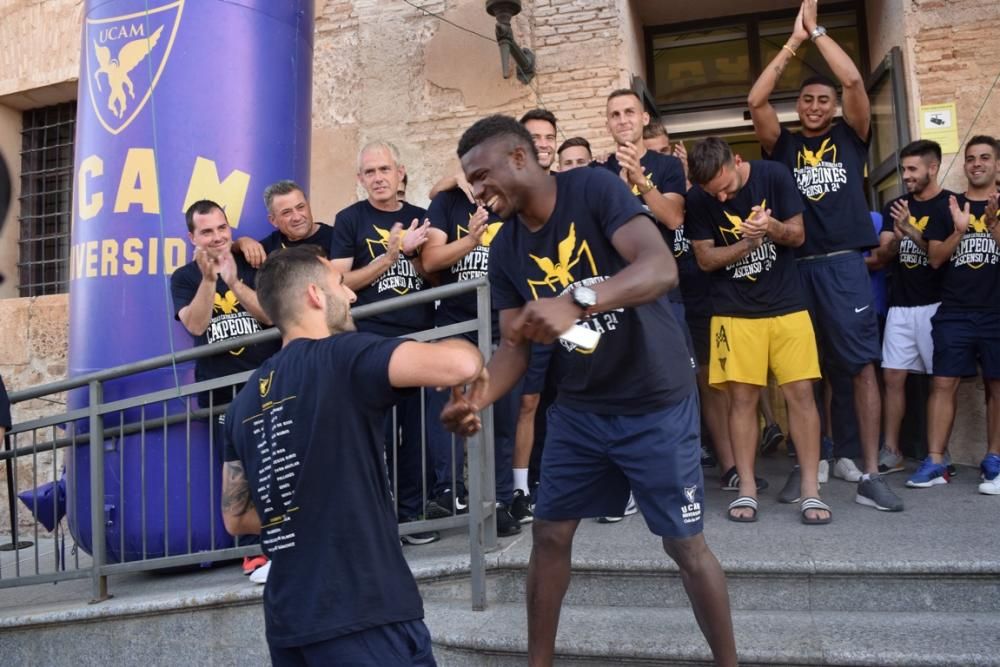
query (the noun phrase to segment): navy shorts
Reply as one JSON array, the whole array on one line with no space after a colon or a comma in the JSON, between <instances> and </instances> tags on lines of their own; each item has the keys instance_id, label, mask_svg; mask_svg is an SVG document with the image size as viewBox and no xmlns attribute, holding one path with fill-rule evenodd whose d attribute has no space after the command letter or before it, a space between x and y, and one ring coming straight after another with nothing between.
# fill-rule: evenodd
<instances>
[{"instance_id":1,"label":"navy shorts","mask_svg":"<svg viewBox=\"0 0 1000 667\"><path fill-rule=\"evenodd\" d=\"M977 375L977 362L985 379L1000 379L1000 311L949 311L942 308L931 319L934 350L933 357L934 375L944 377L973 377Z\"/></svg>"},{"instance_id":2,"label":"navy shorts","mask_svg":"<svg viewBox=\"0 0 1000 667\"><path fill-rule=\"evenodd\" d=\"M378 626L332 639L298 647L269 647L272 663L276 667L322 667L335 665L342 667L436 667L436 662L433 655L430 634L423 621L419 619Z\"/></svg>"},{"instance_id":3,"label":"navy shorts","mask_svg":"<svg viewBox=\"0 0 1000 667\"><path fill-rule=\"evenodd\" d=\"M700 458L700 418L697 392L693 391L689 396L659 411L643 415L599 415L556 404L548 411L548 427L542 461L535 513L537 519L556 521L605 516L622 516L631 490L650 530L657 535L670 538L685 538L701 533L704 486Z\"/></svg>"},{"instance_id":4,"label":"navy shorts","mask_svg":"<svg viewBox=\"0 0 1000 667\"><path fill-rule=\"evenodd\" d=\"M540 394L544 390L554 344L547 345L532 343L528 370L525 375L522 394Z\"/></svg>"},{"instance_id":5,"label":"navy shorts","mask_svg":"<svg viewBox=\"0 0 1000 667\"><path fill-rule=\"evenodd\" d=\"M834 364L853 377L870 363L882 361L878 320L870 278L860 251L815 258L798 260L797 267L808 309L812 318L821 360L825 364Z\"/></svg>"},{"instance_id":6,"label":"navy shorts","mask_svg":"<svg viewBox=\"0 0 1000 667\"><path fill-rule=\"evenodd\" d=\"M697 364L701 367L707 368L709 363L711 343L711 317L693 316L688 315L687 325L692 341L693 351Z\"/></svg>"}]
</instances>

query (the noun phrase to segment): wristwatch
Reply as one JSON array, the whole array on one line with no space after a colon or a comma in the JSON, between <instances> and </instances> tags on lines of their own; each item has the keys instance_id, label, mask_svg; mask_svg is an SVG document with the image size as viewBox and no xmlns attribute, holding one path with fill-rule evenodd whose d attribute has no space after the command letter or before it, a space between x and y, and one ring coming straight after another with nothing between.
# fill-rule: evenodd
<instances>
[{"instance_id":1,"label":"wristwatch","mask_svg":"<svg viewBox=\"0 0 1000 667\"><path fill-rule=\"evenodd\" d=\"M591 309L597 305L598 298L595 290L585 286L578 286L573 289L571 296L573 303L582 309L584 317L588 317L591 313Z\"/></svg>"},{"instance_id":2,"label":"wristwatch","mask_svg":"<svg viewBox=\"0 0 1000 667\"><path fill-rule=\"evenodd\" d=\"M817 40L818 38L827 34L827 31L825 27L817 25L810 33L810 39L813 41Z\"/></svg>"}]
</instances>

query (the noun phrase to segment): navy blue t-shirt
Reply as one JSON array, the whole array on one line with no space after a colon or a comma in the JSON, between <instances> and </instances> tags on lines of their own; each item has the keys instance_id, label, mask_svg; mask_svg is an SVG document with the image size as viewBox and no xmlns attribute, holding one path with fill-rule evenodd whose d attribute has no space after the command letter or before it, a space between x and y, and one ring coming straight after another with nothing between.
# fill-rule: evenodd
<instances>
[{"instance_id":1,"label":"navy blue t-shirt","mask_svg":"<svg viewBox=\"0 0 1000 667\"><path fill-rule=\"evenodd\" d=\"M942 267L943 277L941 292L941 310L1000 310L1000 250L988 229L985 213L987 200L969 200L963 195L957 195L959 207L964 210L965 203L970 204L970 225L956 247L948 263ZM945 241L954 231L954 223L950 216L931 219L924 231L924 238L928 240Z\"/></svg>"},{"instance_id":2,"label":"navy blue t-shirt","mask_svg":"<svg viewBox=\"0 0 1000 667\"><path fill-rule=\"evenodd\" d=\"M424 221L426 210L404 202L398 211L388 212L378 210L365 199L346 208L336 214L331 249L331 259L353 258L353 269L362 268L387 252L389 235L394 224L400 222L407 229L414 218ZM370 285L356 290L358 306L381 301L425 289L429 286L410 261L400 254L396 262ZM433 324L433 303L416 305L357 321L358 329L388 336L404 335L431 328Z\"/></svg>"},{"instance_id":3,"label":"navy blue t-shirt","mask_svg":"<svg viewBox=\"0 0 1000 667\"><path fill-rule=\"evenodd\" d=\"M845 122L837 122L826 134L816 137L806 137L783 128L772 154L767 157L783 164L792 171L804 204L805 243L795 251L798 257L829 253L844 250L866 250L878 245L877 238L872 227L864 191L864 173L868 151L868 140L864 140Z\"/></svg>"},{"instance_id":4,"label":"navy blue t-shirt","mask_svg":"<svg viewBox=\"0 0 1000 667\"><path fill-rule=\"evenodd\" d=\"M806 309L792 247L776 244L765 235L762 245L732 264L711 273L713 314L740 317L771 317ZM713 240L716 247L732 245L742 240L741 224L751 216L753 206L771 209L772 218L784 221L802 212L803 206L790 173L781 165L760 161L749 161L750 175L743 187L735 196L723 203L708 194L698 185L689 190L686 206L686 228L691 240Z\"/></svg>"},{"instance_id":5,"label":"navy blue t-shirt","mask_svg":"<svg viewBox=\"0 0 1000 667\"><path fill-rule=\"evenodd\" d=\"M227 411L225 461L242 461L255 507L262 521L261 543L272 564L263 596L267 642L278 647L298 646L322 641L381 625L423 618L423 608L417 586L402 553L384 455L384 427L387 410L406 393L391 387L387 368L393 351L405 341L352 332L317 340L296 339L265 363L251 378Z\"/></svg>"},{"instance_id":6,"label":"navy blue t-shirt","mask_svg":"<svg viewBox=\"0 0 1000 667\"><path fill-rule=\"evenodd\" d=\"M329 259L331 255L333 236L333 227L320 222L317 226L317 230L309 237L296 241L291 241L277 229L259 242L268 255L279 249L309 244L319 246L324 250L325 256Z\"/></svg>"},{"instance_id":7,"label":"navy blue t-shirt","mask_svg":"<svg viewBox=\"0 0 1000 667\"><path fill-rule=\"evenodd\" d=\"M555 175L558 193L554 210L542 228L532 233L516 216L507 222L491 246L489 272L494 306L499 310L519 308L528 301L559 296L578 285L594 285L608 279L628 265L610 242L616 230L637 216L654 223L618 177L600 169L577 169ZM640 415L656 411L686 397L693 390L693 365L679 325L672 313L666 297L642 305L599 313L580 323L603 334L595 350L587 352L560 340L554 345L553 372L559 378L557 403L596 414Z\"/></svg>"},{"instance_id":8,"label":"navy blue t-shirt","mask_svg":"<svg viewBox=\"0 0 1000 667\"><path fill-rule=\"evenodd\" d=\"M663 194L674 193L683 197L686 192L686 179L681 161L674 156L647 150L640 160L646 179L647 186L654 186ZM691 251L690 243L685 236L683 226L674 231L661 224L657 225L667 244L672 250L678 265L681 286L686 278L697 272L697 266ZM596 161L593 165L602 166L616 174L620 174L621 167L614 154L602 165ZM637 198L640 204L648 209L637 186L632 186L631 191ZM674 301L682 301L681 289L673 289L670 294L670 299Z\"/></svg>"},{"instance_id":9,"label":"navy blue t-shirt","mask_svg":"<svg viewBox=\"0 0 1000 667\"><path fill-rule=\"evenodd\" d=\"M192 336L195 346L201 346L255 333L267 328L247 311L220 276L217 281L210 322L205 332L199 336ZM200 381L217 378L235 373L254 369L280 348L280 340L235 349L209 357L198 359L195 365L195 380ZM192 261L176 270L171 276L171 288L175 317L179 321L179 311L189 305L196 295L202 280L202 273L196 263ZM256 270L247 263L241 255L233 254L239 279L252 289L255 284ZM232 396L232 390L228 387L213 391L214 402L218 404L228 402ZM203 406L208 404L208 394L199 394L199 403Z\"/></svg>"},{"instance_id":10,"label":"navy blue t-shirt","mask_svg":"<svg viewBox=\"0 0 1000 667\"><path fill-rule=\"evenodd\" d=\"M463 191L457 188L439 193L432 201L427 212L432 227L445 233L447 244L456 241L468 235L469 221L476 211L476 205L469 202ZM443 283L448 284L487 276L489 251L492 242L503 226L503 221L490 213L486 228L478 245L451 267L441 272ZM477 299L475 291L460 296L442 300L435 313L435 322L438 327L477 318ZM492 331L495 339L498 335L498 321L494 308L492 320ZM470 340L476 337L469 336Z\"/></svg>"},{"instance_id":11,"label":"navy blue t-shirt","mask_svg":"<svg viewBox=\"0 0 1000 667\"><path fill-rule=\"evenodd\" d=\"M889 307L911 307L940 303L943 272L932 268L926 251L905 234L900 243L898 253L890 268ZM944 190L935 197L926 201L921 201L908 194L891 201L885 206L882 213L883 223L880 233L893 233L894 225L892 206L896 201L907 200L910 213L910 223L923 233L928 229L931 223L952 225L949 203L950 191Z\"/></svg>"}]
</instances>

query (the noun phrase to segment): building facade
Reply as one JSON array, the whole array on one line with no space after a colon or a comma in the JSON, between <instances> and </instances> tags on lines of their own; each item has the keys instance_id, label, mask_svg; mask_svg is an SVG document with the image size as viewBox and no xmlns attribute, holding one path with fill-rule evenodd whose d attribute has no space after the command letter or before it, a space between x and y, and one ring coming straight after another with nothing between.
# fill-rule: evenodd
<instances>
[{"instance_id":1,"label":"building facade","mask_svg":"<svg viewBox=\"0 0 1000 667\"><path fill-rule=\"evenodd\" d=\"M585 136L600 155L613 145L604 126L604 99L612 89L631 86L642 91L651 112L659 114L676 139L722 134L751 157L755 149L744 99L756 74L788 36L798 5L794 0L704 0L692 4L651 0L526 0L512 23L517 41L535 54L537 73L528 84L502 77L493 21L482 0L315 0L311 201L316 218L325 222L360 195L355 179L357 150L368 141L382 138L398 145L409 176L407 200L426 206L428 189L439 178L458 169L455 150L459 134L477 118L492 113L518 114L542 105L559 117L559 141L572 136ZM0 149L13 172L15 200L0 236L0 270L7 278L0 288L0 373L14 389L60 378L66 373L68 263L74 184L72 141L84 6L83 0L5 0L0 13L0 115ZM1000 6L978 0L855 0L821 3L821 21L841 40L869 79L875 119L870 181L874 205L899 192L893 155L901 142L921 137L921 106L954 103L959 140L969 133L1000 134L1000 91L992 89L1000 67L994 53L985 47L1000 28ZM963 386L967 417L957 422L954 442L976 443L976 451L956 458L975 461L984 430L980 384ZM945 155L945 187L962 188L961 160ZM794 80L779 106L782 121L793 123ZM259 193L249 193L244 215L265 216ZM816 64L806 51L796 78Z\"/></svg>"}]
</instances>

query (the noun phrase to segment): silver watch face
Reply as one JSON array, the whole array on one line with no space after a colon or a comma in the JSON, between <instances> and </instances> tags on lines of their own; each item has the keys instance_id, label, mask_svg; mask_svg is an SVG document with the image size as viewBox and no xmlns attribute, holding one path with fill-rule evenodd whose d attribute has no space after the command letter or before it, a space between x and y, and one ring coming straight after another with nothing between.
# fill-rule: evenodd
<instances>
[{"instance_id":1,"label":"silver watch face","mask_svg":"<svg viewBox=\"0 0 1000 667\"><path fill-rule=\"evenodd\" d=\"M589 308L595 306L597 303L597 294L593 289L583 286L575 288L572 294L573 302L583 308Z\"/></svg>"}]
</instances>

